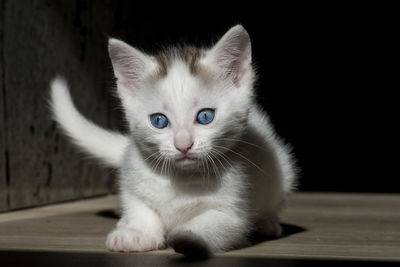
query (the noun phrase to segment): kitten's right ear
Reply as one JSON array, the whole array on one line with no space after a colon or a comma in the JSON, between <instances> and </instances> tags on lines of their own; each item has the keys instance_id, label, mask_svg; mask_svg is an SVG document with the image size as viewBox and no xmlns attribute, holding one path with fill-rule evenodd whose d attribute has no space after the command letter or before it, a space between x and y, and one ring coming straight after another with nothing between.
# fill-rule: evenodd
<instances>
[{"instance_id":1,"label":"kitten's right ear","mask_svg":"<svg viewBox=\"0 0 400 267\"><path fill-rule=\"evenodd\" d=\"M229 30L217 43L211 50L208 55L208 61L220 67L223 74L231 78L234 84L239 88L244 83L250 82L252 76L251 57L251 43L249 35L242 25L236 25Z\"/></svg>"},{"instance_id":2,"label":"kitten's right ear","mask_svg":"<svg viewBox=\"0 0 400 267\"><path fill-rule=\"evenodd\" d=\"M153 66L153 63L150 57L124 42L116 39L109 39L109 44L108 48L114 71L115 76L117 79L118 88L120 88L134 95L136 94L136 90L140 87L142 82L145 77L151 70Z\"/></svg>"}]
</instances>

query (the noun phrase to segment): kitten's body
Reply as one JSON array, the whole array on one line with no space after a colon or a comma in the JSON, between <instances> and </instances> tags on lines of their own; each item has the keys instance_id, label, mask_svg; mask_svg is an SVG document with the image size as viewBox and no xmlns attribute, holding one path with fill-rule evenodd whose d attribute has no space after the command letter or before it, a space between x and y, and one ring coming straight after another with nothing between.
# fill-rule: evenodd
<instances>
[{"instance_id":1,"label":"kitten's body","mask_svg":"<svg viewBox=\"0 0 400 267\"><path fill-rule=\"evenodd\" d=\"M52 86L53 111L57 120L74 141L86 151L102 159L120 170L120 190L123 214L115 230L109 234L106 244L109 249L115 251L145 251L161 248L167 245L186 255L199 256L227 250L245 244L250 231L257 230L267 235L278 236L281 231L277 216L293 186L294 172L289 153L276 137L265 115L254 103L250 44L247 33L241 26L236 26L229 31L214 48L209 50L181 49L153 58L148 57L118 40L110 40L110 53L118 83L118 90L132 134L125 136L109 132L86 121L74 108L64 82L55 79ZM197 112L203 108L214 108L215 120L207 126L195 122ZM149 124L148 116L160 112L170 119L166 129L156 129Z\"/></svg>"}]
</instances>

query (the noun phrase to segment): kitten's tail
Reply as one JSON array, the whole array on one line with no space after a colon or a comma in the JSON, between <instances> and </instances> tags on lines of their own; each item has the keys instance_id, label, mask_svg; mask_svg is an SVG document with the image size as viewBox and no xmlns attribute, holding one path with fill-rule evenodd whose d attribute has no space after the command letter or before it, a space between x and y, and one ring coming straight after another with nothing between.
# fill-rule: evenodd
<instances>
[{"instance_id":1,"label":"kitten's tail","mask_svg":"<svg viewBox=\"0 0 400 267\"><path fill-rule=\"evenodd\" d=\"M73 140L73 142L85 152L101 160L112 167L119 167L124 152L129 142L128 137L116 132L111 131L101 128L85 118L76 108L73 103L70 95L68 87L64 79L57 77L51 83L51 108L55 119L68 136Z\"/></svg>"}]
</instances>

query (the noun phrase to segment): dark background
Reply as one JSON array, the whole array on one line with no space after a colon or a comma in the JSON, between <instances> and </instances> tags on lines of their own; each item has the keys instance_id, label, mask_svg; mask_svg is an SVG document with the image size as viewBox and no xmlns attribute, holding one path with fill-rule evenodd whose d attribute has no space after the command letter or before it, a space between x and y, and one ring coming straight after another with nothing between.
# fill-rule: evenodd
<instances>
[{"instance_id":1,"label":"dark background","mask_svg":"<svg viewBox=\"0 0 400 267\"><path fill-rule=\"evenodd\" d=\"M394 140L390 138L386 128L395 109L388 93L396 88L391 83L393 69L395 36L394 23L388 8L362 5L358 6L331 6L297 5L271 6L253 6L250 10L242 7L234 8L228 12L213 10L196 15L186 10L173 15L152 18L150 22L140 21L144 32L141 40L131 35L127 36L128 41L146 50L166 43L185 42L197 44L209 44L211 40L215 40L234 24L241 23L248 31L252 39L253 57L258 74L257 90L260 104L267 110L279 134L293 146L300 169L300 190L311 191L395 192L400 192L396 185L397 179L392 172L394 157L387 148L394 148ZM126 22L136 28L135 21Z\"/></svg>"},{"instance_id":2,"label":"dark background","mask_svg":"<svg viewBox=\"0 0 400 267\"><path fill-rule=\"evenodd\" d=\"M300 169L299 191L398 192L396 166L397 157L390 152L396 151L396 136L393 129L398 120L396 116L398 81L394 82L398 71L398 52L396 17L391 7L367 5L288 5L237 5L231 2L225 6L198 2L175 7L153 3L147 7L141 6L135 1L90 1L0 0L0 61L1 93L0 146L2 151L0 159L0 210L4 210L105 194L115 190L113 171L99 167L93 161L85 160L56 128L50 117L46 103L49 80L57 74L65 75L71 85L71 92L78 107L85 115L104 127L122 129L117 100L112 97L113 75L107 52L107 37L119 38L151 54L168 44L185 43L210 46L232 26L239 23L246 28L252 39L253 57L258 75L257 90L259 102L269 114L278 133L293 146Z\"/></svg>"},{"instance_id":3,"label":"dark background","mask_svg":"<svg viewBox=\"0 0 400 267\"><path fill-rule=\"evenodd\" d=\"M240 23L247 29L252 39L253 57L258 74L257 90L260 104L267 110L277 130L294 148L301 171L299 190L326 191L349 191L398 192L394 178L389 171L379 167L384 156L375 149L385 145L380 140L383 129L381 123L391 115L376 109L388 109L385 91L395 87L388 88L385 80L392 70L386 65L392 61L393 55L391 50L395 41L392 17L386 13L390 10L374 6L328 6L298 5L239 7L226 10L224 8L208 9L205 5L201 11L193 12L196 7L188 7L176 12L167 11L153 16L146 13L141 14L136 12L131 16L129 10L135 10L135 3L128 4L125 12L121 16L128 16L117 26L131 29L124 37L126 41L146 51L153 52L164 45L184 42L199 45L211 45L233 25ZM120 28L111 35L118 37Z\"/></svg>"}]
</instances>

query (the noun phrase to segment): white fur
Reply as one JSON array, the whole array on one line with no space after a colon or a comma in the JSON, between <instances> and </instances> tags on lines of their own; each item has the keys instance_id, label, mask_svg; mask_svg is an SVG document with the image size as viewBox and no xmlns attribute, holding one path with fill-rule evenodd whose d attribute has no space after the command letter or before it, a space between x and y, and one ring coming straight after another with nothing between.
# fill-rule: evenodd
<instances>
[{"instance_id":1,"label":"white fur","mask_svg":"<svg viewBox=\"0 0 400 267\"><path fill-rule=\"evenodd\" d=\"M167 75L151 85L145 83L146 71L141 67L135 69L129 60L137 62L138 58L146 66L155 66L154 59L135 50L129 59L111 57L118 81L118 90L131 131L130 138L104 130L87 121L74 108L64 82L56 79L52 84L52 100L55 117L75 143L89 153L120 169L120 189L123 214L116 228L108 235L106 245L111 251L145 251L162 248L171 237L185 231L191 232L206 242L212 252L220 252L244 244L250 231L257 229L269 235L279 235L281 231L278 221L278 213L292 189L295 178L294 168L288 149L276 136L264 112L256 106L253 95L253 71L251 67L250 42L246 31L240 26L235 26L211 49L206 52L199 64L215 73L211 82L206 82L199 77L192 75L184 62L177 57L169 67ZM182 162L177 160L183 154L174 147L177 133L183 129L190 135L194 142L189 154L200 159L196 161L187 160ZM206 126L195 122L197 112L203 108L216 108L215 120ZM170 125L163 129L156 129L150 124L149 114L162 113L168 117ZM110 50L119 55L129 53L129 46L110 40ZM123 66L130 66L129 77L124 75Z\"/></svg>"},{"instance_id":2,"label":"white fur","mask_svg":"<svg viewBox=\"0 0 400 267\"><path fill-rule=\"evenodd\" d=\"M66 83L62 78L58 77L51 82L51 106L55 120L57 121L65 132L74 142L77 146L82 148L85 152L104 161L105 163L114 167L119 167L122 156L129 142L128 138L118 133L106 130L97 126L82 116L76 109L71 99Z\"/></svg>"}]
</instances>

